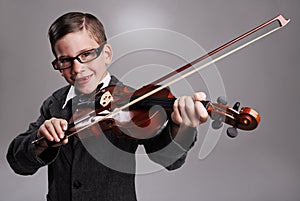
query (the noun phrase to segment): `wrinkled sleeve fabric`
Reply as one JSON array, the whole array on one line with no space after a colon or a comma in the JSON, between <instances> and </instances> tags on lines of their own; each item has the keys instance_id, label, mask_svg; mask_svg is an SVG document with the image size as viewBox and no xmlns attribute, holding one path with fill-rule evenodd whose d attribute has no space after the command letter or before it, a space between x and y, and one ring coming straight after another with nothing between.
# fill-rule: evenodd
<instances>
[{"instance_id":1,"label":"wrinkled sleeve fabric","mask_svg":"<svg viewBox=\"0 0 300 201\"><path fill-rule=\"evenodd\" d=\"M179 128L178 133L184 137L180 141L176 141L173 139L171 134L172 126L176 126L169 119L169 122L165 128L163 129L161 133L152 138L145 140L141 140L139 144L143 144L147 153L149 158L153 161L161 165L169 170L174 170L181 167L185 162L186 157L188 152L193 146L196 141L197 137L197 128L191 128L183 130Z\"/></svg>"},{"instance_id":2,"label":"wrinkled sleeve fabric","mask_svg":"<svg viewBox=\"0 0 300 201\"><path fill-rule=\"evenodd\" d=\"M26 175L31 175L35 173L39 168L46 165L50 163L54 160L58 153L59 148L48 148L38 157L35 152L36 146L31 142L36 139L38 129L42 125L44 121L51 118L50 115L49 108L52 102L52 97L49 97L43 104L40 110L40 115L38 119L34 122L30 124L28 130L14 138L9 146L8 151L6 157L8 162L11 167L17 174Z\"/></svg>"}]
</instances>

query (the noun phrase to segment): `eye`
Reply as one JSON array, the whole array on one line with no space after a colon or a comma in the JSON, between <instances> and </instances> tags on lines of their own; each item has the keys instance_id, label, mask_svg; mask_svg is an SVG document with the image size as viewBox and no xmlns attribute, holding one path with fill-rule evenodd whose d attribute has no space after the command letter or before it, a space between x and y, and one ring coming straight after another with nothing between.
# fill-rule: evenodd
<instances>
[{"instance_id":1,"label":"eye","mask_svg":"<svg viewBox=\"0 0 300 201\"><path fill-rule=\"evenodd\" d=\"M70 59L68 58L60 58L58 61L58 62L63 64L66 63L70 62Z\"/></svg>"},{"instance_id":2,"label":"eye","mask_svg":"<svg viewBox=\"0 0 300 201\"><path fill-rule=\"evenodd\" d=\"M91 55L93 51L94 50L90 50L90 51L83 52L80 56L83 58L85 58L91 56Z\"/></svg>"}]
</instances>

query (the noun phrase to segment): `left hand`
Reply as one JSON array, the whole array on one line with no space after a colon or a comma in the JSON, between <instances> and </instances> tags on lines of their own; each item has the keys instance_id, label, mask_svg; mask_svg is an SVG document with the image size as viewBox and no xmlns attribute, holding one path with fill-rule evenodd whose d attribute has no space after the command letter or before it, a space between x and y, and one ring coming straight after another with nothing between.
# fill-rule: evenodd
<instances>
[{"instance_id":1,"label":"left hand","mask_svg":"<svg viewBox=\"0 0 300 201\"><path fill-rule=\"evenodd\" d=\"M193 97L189 96L183 96L176 99L173 106L173 111L171 115L172 121L176 124L183 126L192 127L196 127L203 123L207 120L208 116L208 115L207 111L203 105L200 101L206 99L206 94L202 92L196 92Z\"/></svg>"}]
</instances>

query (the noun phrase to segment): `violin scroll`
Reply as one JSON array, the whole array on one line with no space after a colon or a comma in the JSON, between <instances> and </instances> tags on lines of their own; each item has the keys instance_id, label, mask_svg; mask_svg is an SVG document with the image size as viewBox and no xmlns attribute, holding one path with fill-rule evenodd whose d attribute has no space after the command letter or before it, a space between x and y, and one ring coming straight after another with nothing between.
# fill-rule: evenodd
<instances>
[{"instance_id":1,"label":"violin scroll","mask_svg":"<svg viewBox=\"0 0 300 201\"><path fill-rule=\"evenodd\" d=\"M232 126L232 127L228 128L227 131L228 136L233 138L237 136L238 132L237 133L237 129L246 130L253 130L257 127L260 122L260 115L253 109L249 107L244 107L239 111L240 102L236 102L234 106L232 108L218 101L218 103L210 103L210 104L207 108L207 110L210 116L214 121L213 120L212 126L214 129L218 129L222 127L222 122Z\"/></svg>"}]
</instances>

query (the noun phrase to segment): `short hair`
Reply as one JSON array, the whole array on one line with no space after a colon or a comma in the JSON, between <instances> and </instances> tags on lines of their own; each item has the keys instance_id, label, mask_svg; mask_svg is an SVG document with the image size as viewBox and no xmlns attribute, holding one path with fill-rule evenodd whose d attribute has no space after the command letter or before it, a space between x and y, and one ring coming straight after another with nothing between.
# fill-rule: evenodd
<instances>
[{"instance_id":1,"label":"short hair","mask_svg":"<svg viewBox=\"0 0 300 201\"><path fill-rule=\"evenodd\" d=\"M56 19L50 27L48 31L48 35L50 42L52 51L55 56L56 56L56 54L54 48L56 42L67 34L83 30L85 29L90 35L99 45L106 41L107 40L103 24L93 15L88 13L74 12L69 12Z\"/></svg>"}]
</instances>

